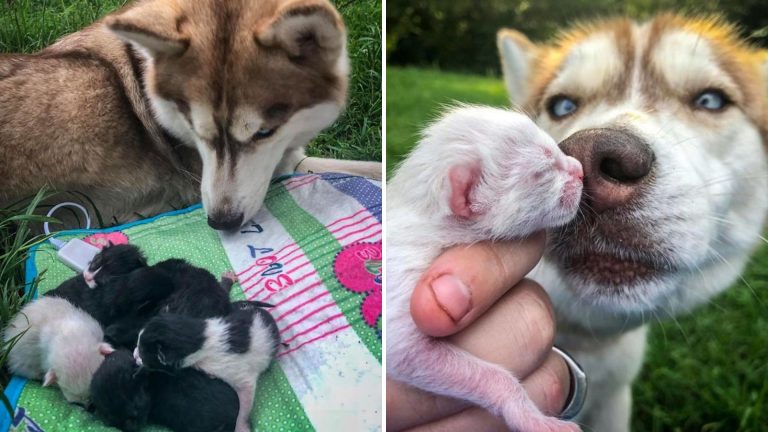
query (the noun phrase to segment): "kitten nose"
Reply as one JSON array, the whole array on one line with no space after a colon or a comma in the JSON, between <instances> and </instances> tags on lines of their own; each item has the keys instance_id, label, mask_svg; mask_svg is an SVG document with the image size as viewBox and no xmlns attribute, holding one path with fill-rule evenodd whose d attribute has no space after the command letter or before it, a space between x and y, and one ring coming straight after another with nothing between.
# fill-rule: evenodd
<instances>
[{"instance_id":1,"label":"kitten nose","mask_svg":"<svg viewBox=\"0 0 768 432\"><path fill-rule=\"evenodd\" d=\"M566 156L565 159L564 170L570 174L572 178L579 181L583 180L584 175L582 165L578 160L570 156Z\"/></svg>"},{"instance_id":2,"label":"kitten nose","mask_svg":"<svg viewBox=\"0 0 768 432\"><path fill-rule=\"evenodd\" d=\"M648 181L655 161L655 156L649 145L639 137L625 130L606 128L580 130L562 141L559 145L564 152L580 161L583 167L585 198L593 210L599 213L628 204Z\"/></svg>"},{"instance_id":3,"label":"kitten nose","mask_svg":"<svg viewBox=\"0 0 768 432\"><path fill-rule=\"evenodd\" d=\"M215 230L234 230L242 226L244 215L243 213L231 213L217 212L208 216L208 225Z\"/></svg>"}]
</instances>

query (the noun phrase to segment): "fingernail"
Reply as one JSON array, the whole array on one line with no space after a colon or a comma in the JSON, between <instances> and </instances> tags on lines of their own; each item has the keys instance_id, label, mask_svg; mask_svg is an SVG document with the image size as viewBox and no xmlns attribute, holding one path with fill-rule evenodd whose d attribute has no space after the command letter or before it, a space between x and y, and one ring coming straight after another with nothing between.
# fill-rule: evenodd
<instances>
[{"instance_id":1,"label":"fingernail","mask_svg":"<svg viewBox=\"0 0 768 432\"><path fill-rule=\"evenodd\" d=\"M432 281L431 288L437 301L443 310L445 310L454 321L459 321L468 313L471 308L471 297L469 289L461 280L450 274L446 274L439 277Z\"/></svg>"}]
</instances>

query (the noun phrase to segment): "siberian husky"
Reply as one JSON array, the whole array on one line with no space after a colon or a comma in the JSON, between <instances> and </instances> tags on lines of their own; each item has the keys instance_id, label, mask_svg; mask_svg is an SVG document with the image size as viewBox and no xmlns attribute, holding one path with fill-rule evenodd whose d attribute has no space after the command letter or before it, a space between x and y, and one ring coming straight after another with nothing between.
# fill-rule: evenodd
<instances>
[{"instance_id":1,"label":"siberian husky","mask_svg":"<svg viewBox=\"0 0 768 432\"><path fill-rule=\"evenodd\" d=\"M333 170L380 177L381 164L304 158L304 145L337 118L346 101L349 69L344 25L336 9L326 0L138 0L84 29L65 37L39 53L0 55L0 205L31 194L47 183L57 190L77 190L89 196L104 215L124 219L202 200L212 228L233 230L252 218L261 207L271 176L296 170Z\"/></svg>"},{"instance_id":2,"label":"siberian husky","mask_svg":"<svg viewBox=\"0 0 768 432\"><path fill-rule=\"evenodd\" d=\"M739 275L760 238L768 209L768 167L766 163L768 53L749 46L732 26L716 18L689 18L664 14L642 24L625 19L603 21L566 31L550 45L535 44L514 30L500 30L497 40L510 99L556 140L565 152L583 162L585 197L580 218L550 233L550 249L532 276L549 291L557 311L560 331L556 342L576 356L588 373L590 384L588 399L579 421L588 431L613 432L629 430L631 403L630 385L640 369L646 340L646 323L658 316L672 316L685 313L727 288Z\"/></svg>"}]
</instances>

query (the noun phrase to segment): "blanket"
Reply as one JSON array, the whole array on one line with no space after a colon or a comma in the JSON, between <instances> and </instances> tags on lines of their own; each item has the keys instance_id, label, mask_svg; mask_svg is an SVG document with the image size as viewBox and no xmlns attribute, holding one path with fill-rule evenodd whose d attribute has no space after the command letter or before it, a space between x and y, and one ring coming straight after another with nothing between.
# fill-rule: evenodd
<instances>
[{"instance_id":1,"label":"blanket","mask_svg":"<svg viewBox=\"0 0 768 432\"><path fill-rule=\"evenodd\" d=\"M381 183L364 178L340 174L308 174L277 179L270 187L263 208L252 221L236 232L222 234L207 227L205 211L199 205L112 228L61 232L57 237L66 240L76 236L100 247L110 242L135 244L143 250L150 264L169 258L182 258L219 276L226 271L235 271L240 282L232 288L232 300L260 300L276 305L270 311L276 319L284 346L280 348L276 360L260 379L252 413L253 429L261 431L364 431L381 429L382 293ZM0 406L0 431L35 432L39 431L94 432L112 430L81 408L67 403L56 387L43 388L39 383L14 376L5 391L15 410L13 418ZM76 274L58 260L54 248L46 243L34 249L27 263L27 282L40 276L38 291L43 294ZM161 427L149 426L145 431L162 431Z\"/></svg>"}]
</instances>

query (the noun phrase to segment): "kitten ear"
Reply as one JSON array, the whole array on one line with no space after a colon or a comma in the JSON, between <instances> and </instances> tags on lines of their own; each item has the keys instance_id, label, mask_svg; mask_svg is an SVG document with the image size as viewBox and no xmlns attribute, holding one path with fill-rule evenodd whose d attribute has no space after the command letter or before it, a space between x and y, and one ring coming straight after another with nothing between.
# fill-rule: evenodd
<instances>
[{"instance_id":1,"label":"kitten ear","mask_svg":"<svg viewBox=\"0 0 768 432\"><path fill-rule=\"evenodd\" d=\"M102 356L106 356L111 354L116 350L108 343L100 343L98 347L99 352Z\"/></svg>"},{"instance_id":2,"label":"kitten ear","mask_svg":"<svg viewBox=\"0 0 768 432\"><path fill-rule=\"evenodd\" d=\"M43 387L47 387L57 383L57 376L54 370L52 369L51 369L46 372L45 377L44 375Z\"/></svg>"},{"instance_id":3,"label":"kitten ear","mask_svg":"<svg viewBox=\"0 0 768 432\"><path fill-rule=\"evenodd\" d=\"M467 165L458 165L450 168L448 176L449 186L450 191L449 198L449 206L453 214L458 217L468 219L475 215L476 211L472 209L472 197L474 189L480 178L480 167L477 163Z\"/></svg>"},{"instance_id":4,"label":"kitten ear","mask_svg":"<svg viewBox=\"0 0 768 432\"><path fill-rule=\"evenodd\" d=\"M113 241L112 240L108 240L107 242L107 246L105 247L113 247L114 245Z\"/></svg>"}]
</instances>

